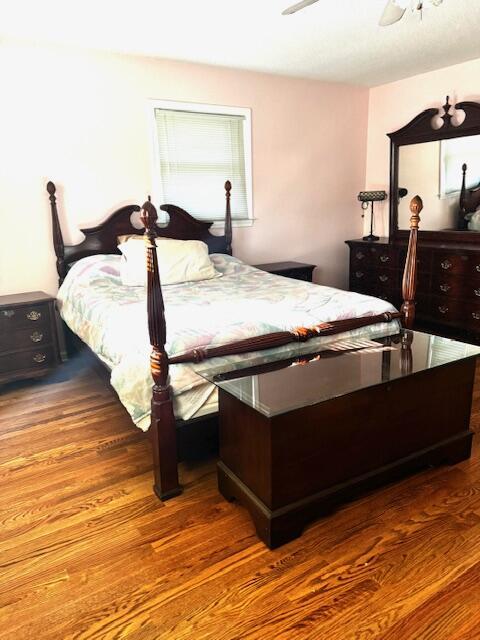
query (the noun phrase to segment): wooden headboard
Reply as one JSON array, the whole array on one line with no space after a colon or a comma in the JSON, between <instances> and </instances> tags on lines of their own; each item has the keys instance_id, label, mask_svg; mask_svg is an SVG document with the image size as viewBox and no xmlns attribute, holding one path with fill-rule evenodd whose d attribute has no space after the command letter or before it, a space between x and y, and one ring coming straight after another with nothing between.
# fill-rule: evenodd
<instances>
[{"instance_id":1,"label":"wooden headboard","mask_svg":"<svg viewBox=\"0 0 480 640\"><path fill-rule=\"evenodd\" d=\"M144 235L144 228L139 229L133 226L131 219L133 213L140 212L140 205L127 205L117 210L100 224L95 227L80 230L86 236L80 244L65 246L58 215L55 184L49 180L47 186L51 209L53 242L56 256L56 261L59 284L62 284L71 264L82 258L99 254L119 254L117 236L131 234ZM169 222L165 225L157 225L157 236L185 240L201 240L208 245L209 253L225 253L231 255L232 251L232 232L230 198L231 192L231 184L229 180L225 184L226 200L225 235L221 236L213 235L210 231L213 222L197 220L184 210L176 205L166 204L159 207L169 215Z\"/></svg>"},{"instance_id":2,"label":"wooden headboard","mask_svg":"<svg viewBox=\"0 0 480 640\"><path fill-rule=\"evenodd\" d=\"M475 187L476 188L470 189L466 189L466 182L467 164L463 164L462 169L463 178L462 179L462 187L460 197L460 209L463 215L475 212L480 205L480 184Z\"/></svg>"}]
</instances>

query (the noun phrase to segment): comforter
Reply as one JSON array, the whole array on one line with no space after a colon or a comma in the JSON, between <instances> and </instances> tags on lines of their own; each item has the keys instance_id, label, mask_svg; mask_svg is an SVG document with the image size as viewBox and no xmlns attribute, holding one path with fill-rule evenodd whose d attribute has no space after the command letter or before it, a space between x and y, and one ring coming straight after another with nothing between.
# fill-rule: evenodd
<instances>
[{"instance_id":1,"label":"comforter","mask_svg":"<svg viewBox=\"0 0 480 640\"><path fill-rule=\"evenodd\" d=\"M203 281L163 287L167 330L166 352L172 356L193 348L214 346L262 334L346 318L374 315L395 310L388 302L372 297L273 275L254 268L233 257L214 253L211 258L221 277ZM136 425L145 431L149 428L152 379L149 364L150 347L147 322L146 287L123 286L120 277L120 256L100 255L81 259L70 270L58 294L60 313L66 323L97 355L111 369L111 383ZM173 392L175 416L186 420L197 414L204 404L212 400L213 387L195 372L199 365L182 364L170 366L170 382ZM361 335L367 337L392 334L398 331L398 323L381 323L337 335L313 339L307 347L310 352L337 339ZM286 353L305 351L305 345L290 345L281 352ZM251 356L234 356L239 359Z\"/></svg>"}]
</instances>

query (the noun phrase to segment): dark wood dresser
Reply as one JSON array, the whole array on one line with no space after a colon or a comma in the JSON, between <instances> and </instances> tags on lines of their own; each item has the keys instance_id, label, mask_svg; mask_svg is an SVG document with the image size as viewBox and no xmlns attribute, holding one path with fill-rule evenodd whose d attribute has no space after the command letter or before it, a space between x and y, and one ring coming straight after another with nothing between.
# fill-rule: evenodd
<instances>
[{"instance_id":1,"label":"dark wood dresser","mask_svg":"<svg viewBox=\"0 0 480 640\"><path fill-rule=\"evenodd\" d=\"M478 341L480 337L480 246L473 243L458 244L435 242L420 242L418 250L417 319L418 326L424 325L435 329L437 333L460 336ZM349 282L350 290L382 298L391 302L397 307L401 304L401 284L406 254L406 244L382 239L377 242L368 242L360 239L346 241L350 248L350 259Z\"/></svg>"},{"instance_id":2,"label":"dark wood dresser","mask_svg":"<svg viewBox=\"0 0 480 640\"><path fill-rule=\"evenodd\" d=\"M60 362L55 309L55 299L44 292L31 292L19 294L0 296L0 384L26 378L35 378L49 373Z\"/></svg>"},{"instance_id":3,"label":"dark wood dresser","mask_svg":"<svg viewBox=\"0 0 480 640\"><path fill-rule=\"evenodd\" d=\"M285 262L279 262L253 265L259 269L274 274L299 280L302 280L312 282L313 271L315 267L315 265L290 261Z\"/></svg>"}]
</instances>

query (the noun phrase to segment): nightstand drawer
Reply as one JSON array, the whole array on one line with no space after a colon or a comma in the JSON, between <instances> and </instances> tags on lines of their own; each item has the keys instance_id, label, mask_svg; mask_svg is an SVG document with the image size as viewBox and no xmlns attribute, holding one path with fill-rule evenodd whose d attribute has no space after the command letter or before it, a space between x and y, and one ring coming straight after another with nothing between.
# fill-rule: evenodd
<instances>
[{"instance_id":1,"label":"nightstand drawer","mask_svg":"<svg viewBox=\"0 0 480 640\"><path fill-rule=\"evenodd\" d=\"M311 282L312 280L312 268L307 268L303 269L301 268L296 269L286 270L278 273L277 275L282 275L282 276L299 280Z\"/></svg>"},{"instance_id":2,"label":"nightstand drawer","mask_svg":"<svg viewBox=\"0 0 480 640\"><path fill-rule=\"evenodd\" d=\"M29 327L36 328L40 326L48 325L50 320L50 312L48 303L42 304L34 304L0 309L0 333L13 331L22 327Z\"/></svg>"},{"instance_id":3,"label":"nightstand drawer","mask_svg":"<svg viewBox=\"0 0 480 640\"><path fill-rule=\"evenodd\" d=\"M29 351L12 353L7 355L0 356L0 374L13 373L17 371L41 369L49 367L56 362L55 349L52 347L34 349Z\"/></svg>"},{"instance_id":4,"label":"nightstand drawer","mask_svg":"<svg viewBox=\"0 0 480 640\"><path fill-rule=\"evenodd\" d=\"M312 282L312 276L315 266L310 264L300 263L293 261L289 261L285 262L281 262L261 264L253 265L258 269L268 272L272 274L279 275L290 278L305 281Z\"/></svg>"},{"instance_id":5,"label":"nightstand drawer","mask_svg":"<svg viewBox=\"0 0 480 640\"><path fill-rule=\"evenodd\" d=\"M5 331L0 331L0 354L6 352L28 349L50 344L52 340L50 324L47 321L42 323L22 328L8 329Z\"/></svg>"}]
</instances>

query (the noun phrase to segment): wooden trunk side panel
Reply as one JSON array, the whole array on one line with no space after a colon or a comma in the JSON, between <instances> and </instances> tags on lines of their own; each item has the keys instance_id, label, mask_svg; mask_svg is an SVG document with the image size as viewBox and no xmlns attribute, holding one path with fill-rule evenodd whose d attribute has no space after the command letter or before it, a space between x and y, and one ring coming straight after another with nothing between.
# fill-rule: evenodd
<instances>
[{"instance_id":1,"label":"wooden trunk side panel","mask_svg":"<svg viewBox=\"0 0 480 640\"><path fill-rule=\"evenodd\" d=\"M471 359L345 396L275 418L272 425L273 442L272 459L272 506L277 508L382 466L447 439L456 434L468 431L470 416L475 360Z\"/></svg>"},{"instance_id":2,"label":"wooden trunk side panel","mask_svg":"<svg viewBox=\"0 0 480 640\"><path fill-rule=\"evenodd\" d=\"M272 489L271 484L271 425L269 420L223 390L219 388L219 425L220 459L234 473L243 479L242 480L267 506L271 506Z\"/></svg>"}]
</instances>

